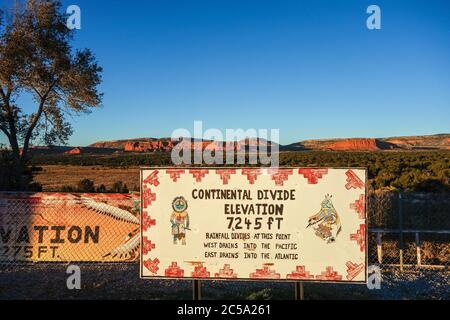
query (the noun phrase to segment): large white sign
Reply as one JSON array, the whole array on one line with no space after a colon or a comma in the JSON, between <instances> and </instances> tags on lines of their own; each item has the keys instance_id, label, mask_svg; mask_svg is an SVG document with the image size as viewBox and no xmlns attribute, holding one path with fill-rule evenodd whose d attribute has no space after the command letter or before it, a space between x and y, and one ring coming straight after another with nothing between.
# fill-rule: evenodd
<instances>
[{"instance_id":1,"label":"large white sign","mask_svg":"<svg viewBox=\"0 0 450 320\"><path fill-rule=\"evenodd\" d=\"M366 282L366 169L288 168L150 168L141 170L141 278L186 278L220 280L225 279L349 282Z\"/></svg>"}]
</instances>

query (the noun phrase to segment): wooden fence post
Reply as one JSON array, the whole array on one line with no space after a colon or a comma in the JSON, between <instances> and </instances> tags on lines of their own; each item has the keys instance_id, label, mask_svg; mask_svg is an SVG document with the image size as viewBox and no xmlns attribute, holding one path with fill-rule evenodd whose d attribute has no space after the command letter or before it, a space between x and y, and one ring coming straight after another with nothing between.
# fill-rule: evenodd
<instances>
[{"instance_id":1,"label":"wooden fence post","mask_svg":"<svg viewBox=\"0 0 450 320\"><path fill-rule=\"evenodd\" d=\"M377 232L377 251L378 263L381 264L382 264L382 234L381 232Z\"/></svg>"},{"instance_id":2,"label":"wooden fence post","mask_svg":"<svg viewBox=\"0 0 450 320\"><path fill-rule=\"evenodd\" d=\"M417 264L418 268L420 268L422 263L421 260L421 245L420 241L419 232L416 232L415 235L416 248L417 258Z\"/></svg>"},{"instance_id":3,"label":"wooden fence post","mask_svg":"<svg viewBox=\"0 0 450 320\"><path fill-rule=\"evenodd\" d=\"M400 192L398 195L398 208L399 228L399 245L400 251L399 249L400 261L400 271L403 272L403 251L404 247L403 236L403 215L402 200L402 196Z\"/></svg>"}]
</instances>

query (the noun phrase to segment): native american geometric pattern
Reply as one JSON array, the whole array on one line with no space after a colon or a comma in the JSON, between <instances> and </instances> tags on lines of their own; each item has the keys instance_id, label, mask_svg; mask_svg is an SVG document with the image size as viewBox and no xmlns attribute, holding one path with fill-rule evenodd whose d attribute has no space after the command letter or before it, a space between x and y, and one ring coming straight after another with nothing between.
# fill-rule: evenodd
<instances>
[{"instance_id":1,"label":"native american geometric pattern","mask_svg":"<svg viewBox=\"0 0 450 320\"><path fill-rule=\"evenodd\" d=\"M144 254L148 254L151 250L155 248L155 244L150 241L147 237L143 237L143 247L142 249Z\"/></svg>"},{"instance_id":2,"label":"native american geometric pattern","mask_svg":"<svg viewBox=\"0 0 450 320\"><path fill-rule=\"evenodd\" d=\"M353 170L348 170L346 173L347 179L347 183L345 186L347 190L354 189L364 189L364 182L355 174Z\"/></svg>"},{"instance_id":3,"label":"native american geometric pattern","mask_svg":"<svg viewBox=\"0 0 450 320\"><path fill-rule=\"evenodd\" d=\"M342 280L342 275L339 275L335 270L334 272L333 267L330 266L326 268L326 271L321 273L321 275L316 275L316 279L318 280L335 281Z\"/></svg>"},{"instance_id":4,"label":"native american geometric pattern","mask_svg":"<svg viewBox=\"0 0 450 320\"><path fill-rule=\"evenodd\" d=\"M271 270L269 265L264 265L262 269L256 269L256 271L250 274L250 278L253 279L280 279L281 275L274 270Z\"/></svg>"},{"instance_id":5,"label":"native american geometric pattern","mask_svg":"<svg viewBox=\"0 0 450 320\"><path fill-rule=\"evenodd\" d=\"M360 219L365 219L365 195L363 194L361 195L360 195L359 199L355 201L356 202L350 204L350 209L352 209L356 211L357 212Z\"/></svg>"},{"instance_id":6,"label":"native american geometric pattern","mask_svg":"<svg viewBox=\"0 0 450 320\"><path fill-rule=\"evenodd\" d=\"M195 178L196 182L200 183L205 176L207 173L208 175L209 170L202 169L198 169L196 170L189 170L189 173Z\"/></svg>"},{"instance_id":7,"label":"native american geometric pattern","mask_svg":"<svg viewBox=\"0 0 450 320\"><path fill-rule=\"evenodd\" d=\"M151 189L146 187L145 185L144 185L142 197L143 201L143 206L145 209L152 204L153 201L156 201L156 193L152 193Z\"/></svg>"},{"instance_id":8,"label":"native american geometric pattern","mask_svg":"<svg viewBox=\"0 0 450 320\"><path fill-rule=\"evenodd\" d=\"M365 266L364 263L357 264L350 261L349 260L346 264L347 268L347 280L351 281L363 271L365 270Z\"/></svg>"},{"instance_id":9,"label":"native american geometric pattern","mask_svg":"<svg viewBox=\"0 0 450 320\"><path fill-rule=\"evenodd\" d=\"M291 169L268 169L269 174L271 174L272 180L275 181L276 186L283 186L285 181L287 181L289 177L289 176L293 174L293 170Z\"/></svg>"},{"instance_id":10,"label":"native american geometric pattern","mask_svg":"<svg viewBox=\"0 0 450 320\"><path fill-rule=\"evenodd\" d=\"M303 280L314 279L314 275L311 275L309 271L306 271L305 266L297 266L295 271L290 274L287 275L287 279L294 280Z\"/></svg>"},{"instance_id":11,"label":"native american geometric pattern","mask_svg":"<svg viewBox=\"0 0 450 320\"><path fill-rule=\"evenodd\" d=\"M299 170L299 174L304 176L304 178L306 178L308 182L308 184L317 184L319 180L320 179L325 175L328 173L328 169L308 169L302 168L300 169Z\"/></svg>"},{"instance_id":12,"label":"native american geometric pattern","mask_svg":"<svg viewBox=\"0 0 450 320\"><path fill-rule=\"evenodd\" d=\"M198 263L195 267L193 272L191 273L191 277L196 278L209 278L210 276L210 272L206 270L208 269L202 265L204 264L202 263Z\"/></svg>"},{"instance_id":13,"label":"native american geometric pattern","mask_svg":"<svg viewBox=\"0 0 450 320\"><path fill-rule=\"evenodd\" d=\"M350 240L356 241L359 246L360 246L360 251L363 252L365 251L365 242L366 232L366 228L365 224L361 224L360 227L355 234L351 234L350 236Z\"/></svg>"},{"instance_id":14,"label":"native american geometric pattern","mask_svg":"<svg viewBox=\"0 0 450 320\"><path fill-rule=\"evenodd\" d=\"M221 268L218 273L215 273L215 277L218 278L237 278L237 274L233 272L235 271L232 269L231 268L229 264L225 264L222 270Z\"/></svg>"},{"instance_id":15,"label":"native american geometric pattern","mask_svg":"<svg viewBox=\"0 0 450 320\"><path fill-rule=\"evenodd\" d=\"M262 174L261 169L257 169L257 168L255 169L242 169L242 174L247 176L247 179L251 185L253 185L257 179L258 175L260 175Z\"/></svg>"},{"instance_id":16,"label":"native american geometric pattern","mask_svg":"<svg viewBox=\"0 0 450 320\"><path fill-rule=\"evenodd\" d=\"M154 274L156 274L158 272L159 268L159 265L160 261L156 258L152 260L151 259L144 261L144 265L148 270Z\"/></svg>"},{"instance_id":17,"label":"native american geometric pattern","mask_svg":"<svg viewBox=\"0 0 450 320\"><path fill-rule=\"evenodd\" d=\"M220 177L223 182L223 185L227 185L229 180L230 180L230 176L236 174L236 169L218 169L217 168L216 173L221 176Z\"/></svg>"},{"instance_id":18,"label":"native american geometric pattern","mask_svg":"<svg viewBox=\"0 0 450 320\"><path fill-rule=\"evenodd\" d=\"M156 170L150 174L147 178L143 180L143 183L146 184L154 185L156 187L160 184L158 180L158 175L159 171L157 170Z\"/></svg>"},{"instance_id":19,"label":"native american geometric pattern","mask_svg":"<svg viewBox=\"0 0 450 320\"><path fill-rule=\"evenodd\" d=\"M165 270L165 276L168 277L183 277L184 275L184 270L180 268L177 264L177 262L172 262L170 266L166 269Z\"/></svg>"},{"instance_id":20,"label":"native american geometric pattern","mask_svg":"<svg viewBox=\"0 0 450 320\"><path fill-rule=\"evenodd\" d=\"M143 213L142 221L142 225L143 231L146 231L153 226L157 225L156 224L156 220L155 219L151 219L150 215L145 211Z\"/></svg>"},{"instance_id":21,"label":"native american geometric pattern","mask_svg":"<svg viewBox=\"0 0 450 320\"><path fill-rule=\"evenodd\" d=\"M185 170L179 169L168 169L167 168L166 173L170 175L170 178L174 181L172 182L177 182L177 180L182 176L180 175L185 173Z\"/></svg>"}]
</instances>

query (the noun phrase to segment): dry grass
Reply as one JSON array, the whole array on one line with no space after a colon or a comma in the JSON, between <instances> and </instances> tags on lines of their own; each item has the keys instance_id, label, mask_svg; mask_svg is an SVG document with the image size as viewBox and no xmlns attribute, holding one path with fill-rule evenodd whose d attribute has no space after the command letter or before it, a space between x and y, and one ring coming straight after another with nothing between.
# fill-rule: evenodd
<instances>
[{"instance_id":1,"label":"dry grass","mask_svg":"<svg viewBox=\"0 0 450 320\"><path fill-rule=\"evenodd\" d=\"M94 182L96 187L104 184L107 188L111 188L114 183L118 181L121 181L127 185L129 189L133 190L139 187L139 167L121 168L111 168L99 166L78 166L56 165L47 165L42 167L43 170L34 173L34 181L41 184L44 192L52 192L61 191L63 186L70 186L75 187L80 180L88 179Z\"/></svg>"}]
</instances>

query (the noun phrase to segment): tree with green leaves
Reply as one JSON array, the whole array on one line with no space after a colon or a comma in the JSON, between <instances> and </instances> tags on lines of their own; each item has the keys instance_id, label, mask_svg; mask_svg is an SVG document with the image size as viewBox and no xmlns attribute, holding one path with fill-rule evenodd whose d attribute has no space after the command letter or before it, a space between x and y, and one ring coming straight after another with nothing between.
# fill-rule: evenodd
<instances>
[{"instance_id":1,"label":"tree with green leaves","mask_svg":"<svg viewBox=\"0 0 450 320\"><path fill-rule=\"evenodd\" d=\"M67 116L88 112L101 104L102 95L98 90L102 71L90 49L76 50L70 45L75 32L66 27L67 15L61 11L61 4L59 0L29 0L22 6L18 5L8 13L3 13L0 22L0 130L8 139L13 159L16 181L19 186L24 187L23 173L30 155L30 145L36 141L46 145L65 144L72 133L72 127L66 120ZM31 96L34 103L34 111L26 113L23 106L18 103L18 98L25 95Z\"/></svg>"}]
</instances>

